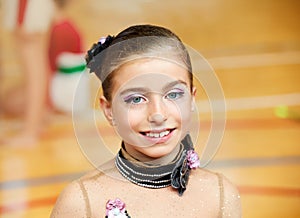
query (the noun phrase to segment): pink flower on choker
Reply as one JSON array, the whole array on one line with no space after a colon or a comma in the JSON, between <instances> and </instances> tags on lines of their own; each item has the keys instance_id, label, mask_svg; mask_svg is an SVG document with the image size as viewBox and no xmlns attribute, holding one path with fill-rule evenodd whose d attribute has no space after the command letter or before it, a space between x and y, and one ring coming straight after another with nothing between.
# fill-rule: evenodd
<instances>
[{"instance_id":1,"label":"pink flower on choker","mask_svg":"<svg viewBox=\"0 0 300 218\"><path fill-rule=\"evenodd\" d=\"M200 165L200 161L197 153L193 150L188 150L187 153L187 157L188 165L190 169L195 169L199 167Z\"/></svg>"},{"instance_id":2,"label":"pink flower on choker","mask_svg":"<svg viewBox=\"0 0 300 218\"><path fill-rule=\"evenodd\" d=\"M106 218L130 218L130 217L127 212L125 208L125 203L123 202L118 198L114 199L116 200L109 200L106 205Z\"/></svg>"}]
</instances>

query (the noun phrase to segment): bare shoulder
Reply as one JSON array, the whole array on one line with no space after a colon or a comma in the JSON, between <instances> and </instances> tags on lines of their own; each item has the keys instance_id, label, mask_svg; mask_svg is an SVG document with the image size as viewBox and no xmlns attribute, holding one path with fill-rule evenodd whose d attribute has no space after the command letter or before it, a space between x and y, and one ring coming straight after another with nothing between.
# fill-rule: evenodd
<instances>
[{"instance_id":1,"label":"bare shoulder","mask_svg":"<svg viewBox=\"0 0 300 218\"><path fill-rule=\"evenodd\" d=\"M62 217L66 218L77 217L86 217L85 214L86 213L85 208L83 205L85 204L84 199L84 197L79 183L78 180L76 180L69 184L62 192L59 196L53 209L50 217L53 218L58 218Z\"/></svg>"},{"instance_id":2,"label":"bare shoulder","mask_svg":"<svg viewBox=\"0 0 300 218\"><path fill-rule=\"evenodd\" d=\"M239 198L239 193L237 188L228 178L221 174L219 174L220 178L221 179L223 184L224 192L225 197L235 197Z\"/></svg>"},{"instance_id":3,"label":"bare shoulder","mask_svg":"<svg viewBox=\"0 0 300 218\"><path fill-rule=\"evenodd\" d=\"M75 217L88 217L91 211L91 204L93 201L95 193L99 196L103 194L109 185L112 176L109 174L115 173L115 168L109 163L100 169L95 169L85 174L85 175L69 184L62 192L58 198L51 215L51 218L57 218L64 217L62 218Z\"/></svg>"},{"instance_id":4,"label":"bare shoulder","mask_svg":"<svg viewBox=\"0 0 300 218\"><path fill-rule=\"evenodd\" d=\"M87 197L87 192L86 187L89 183L89 181L96 179L102 175L102 173L97 170L93 170L85 175L69 184L60 194L52 211L51 218L57 218L64 217L62 218L75 217L87 217L87 207L89 203Z\"/></svg>"},{"instance_id":5,"label":"bare shoulder","mask_svg":"<svg viewBox=\"0 0 300 218\"><path fill-rule=\"evenodd\" d=\"M238 194L238 191L236 187L230 180L226 178L223 174L214 172L204 169L199 169L194 171L196 172L192 174L196 175L194 176L200 179L205 180L212 184L217 184L221 186L222 186L223 190L226 191L226 194Z\"/></svg>"},{"instance_id":6,"label":"bare shoulder","mask_svg":"<svg viewBox=\"0 0 300 218\"><path fill-rule=\"evenodd\" d=\"M204 187L209 187L213 188L209 191L214 194L212 195L219 196L219 208L221 212L224 215L221 217L231 217L238 218L242 217L241 212L241 204L239 192L236 186L227 178L223 175L219 173L217 173L204 169L198 169L192 174L196 177L196 181L202 181L203 188Z\"/></svg>"},{"instance_id":7,"label":"bare shoulder","mask_svg":"<svg viewBox=\"0 0 300 218\"><path fill-rule=\"evenodd\" d=\"M223 184L224 192L223 209L222 207L223 213L223 217L234 217L238 218L242 217L241 204L240 195L238 190L236 186L232 183L224 176L222 175Z\"/></svg>"}]
</instances>

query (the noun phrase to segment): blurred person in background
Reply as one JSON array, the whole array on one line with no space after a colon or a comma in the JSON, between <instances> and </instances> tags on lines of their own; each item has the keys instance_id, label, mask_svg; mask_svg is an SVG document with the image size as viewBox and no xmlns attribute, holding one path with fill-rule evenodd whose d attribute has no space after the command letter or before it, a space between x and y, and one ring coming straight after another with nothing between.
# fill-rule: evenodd
<instances>
[{"instance_id":1,"label":"blurred person in background","mask_svg":"<svg viewBox=\"0 0 300 218\"><path fill-rule=\"evenodd\" d=\"M22 130L11 138L6 139L6 144L16 146L26 146L35 144L38 140L41 128L42 120L45 110L45 104L47 88L46 86L47 82L48 63L46 53L46 41L47 32L53 16L54 9L53 0L3 0L4 18L5 25L8 29L13 31L18 55L20 56L21 68L24 72L24 77L25 83L24 90L19 92L22 96L18 97L21 99L18 103L7 102L9 106L19 106L24 114L24 121ZM7 99L16 100L18 93L17 89L16 91L8 94Z\"/></svg>"},{"instance_id":2,"label":"blurred person in background","mask_svg":"<svg viewBox=\"0 0 300 218\"><path fill-rule=\"evenodd\" d=\"M48 93L52 72L56 71L56 59L61 53L66 51L73 52L81 52L81 37L74 25L68 19L64 14L64 9L71 0L3 0L3 4L4 24L7 29L12 31L15 41L17 50L16 52L19 56L21 67L24 72L24 86L19 87L12 90L5 94L5 101L1 103L5 112L14 115L22 115L24 119L23 125L21 131L11 137L5 139L5 144L18 147L31 146L35 145L39 140L42 128L42 123L44 119L47 109L52 109Z\"/></svg>"}]
</instances>

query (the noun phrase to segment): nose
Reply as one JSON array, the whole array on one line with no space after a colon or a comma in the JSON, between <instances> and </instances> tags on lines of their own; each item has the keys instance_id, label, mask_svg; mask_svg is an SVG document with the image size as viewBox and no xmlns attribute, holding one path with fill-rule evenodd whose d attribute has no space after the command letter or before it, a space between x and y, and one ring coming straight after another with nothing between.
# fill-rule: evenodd
<instances>
[{"instance_id":1,"label":"nose","mask_svg":"<svg viewBox=\"0 0 300 218\"><path fill-rule=\"evenodd\" d=\"M167 117L167 109L165 104L161 98L159 97L153 98L149 105L148 110L148 120L150 123L159 124L160 124L166 121Z\"/></svg>"}]
</instances>

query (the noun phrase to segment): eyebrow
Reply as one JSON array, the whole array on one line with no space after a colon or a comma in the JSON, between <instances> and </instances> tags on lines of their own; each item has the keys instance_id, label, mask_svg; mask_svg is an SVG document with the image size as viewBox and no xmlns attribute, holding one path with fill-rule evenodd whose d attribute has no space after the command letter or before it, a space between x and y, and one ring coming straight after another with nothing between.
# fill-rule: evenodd
<instances>
[{"instance_id":1,"label":"eyebrow","mask_svg":"<svg viewBox=\"0 0 300 218\"><path fill-rule=\"evenodd\" d=\"M136 87L134 88L129 88L124 90L119 94L122 95L123 95L130 92L141 92L143 93L151 91L147 88L143 87Z\"/></svg>"},{"instance_id":2,"label":"eyebrow","mask_svg":"<svg viewBox=\"0 0 300 218\"><path fill-rule=\"evenodd\" d=\"M164 92L165 91L177 85L181 85L179 84L186 86L187 87L188 86L186 82L181 80L176 80L174 81L169 83L163 87Z\"/></svg>"},{"instance_id":3,"label":"eyebrow","mask_svg":"<svg viewBox=\"0 0 300 218\"><path fill-rule=\"evenodd\" d=\"M130 92L137 92L144 93L152 91L148 88L144 87L135 87L133 88L129 88L124 90L119 94L122 95L123 95ZM162 89L164 91L165 91L177 85L181 84L185 86L187 86L187 83L185 81L179 80L175 80L177 81L173 81L165 85Z\"/></svg>"}]
</instances>

